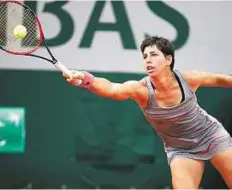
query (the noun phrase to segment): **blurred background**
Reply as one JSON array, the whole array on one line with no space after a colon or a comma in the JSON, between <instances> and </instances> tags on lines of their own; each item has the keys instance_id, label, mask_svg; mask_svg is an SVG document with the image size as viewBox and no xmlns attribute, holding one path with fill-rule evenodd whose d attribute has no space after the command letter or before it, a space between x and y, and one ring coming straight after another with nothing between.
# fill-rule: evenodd
<instances>
[{"instance_id":1,"label":"blurred background","mask_svg":"<svg viewBox=\"0 0 232 190\"><path fill-rule=\"evenodd\" d=\"M121 188L160 189L172 189L170 172L161 140L147 122L139 108L133 101L117 101L96 96L84 89L76 88L66 83L61 74L50 64L45 61L29 57L13 56L1 51L0 58L0 188L70 188L104 188L117 189ZM195 69L218 73L231 74L232 67L231 58L232 28L231 24L232 14L231 10L232 2L226 1L128 1L48 1L23 1L36 12L42 23L48 43L56 57L69 68L88 71L99 77L104 77L114 82L123 82L127 80L139 80L145 76L139 47L143 39L149 36L158 35L171 39L176 48L176 63L175 68L181 71ZM197 95L199 103L209 113L217 118L224 125L228 132L232 135L232 90L220 88L203 88L198 90ZM201 185L201 189L222 189L226 188L225 184L219 174L208 162ZM39 54L46 55L46 50L43 46L38 49Z\"/></svg>"}]
</instances>

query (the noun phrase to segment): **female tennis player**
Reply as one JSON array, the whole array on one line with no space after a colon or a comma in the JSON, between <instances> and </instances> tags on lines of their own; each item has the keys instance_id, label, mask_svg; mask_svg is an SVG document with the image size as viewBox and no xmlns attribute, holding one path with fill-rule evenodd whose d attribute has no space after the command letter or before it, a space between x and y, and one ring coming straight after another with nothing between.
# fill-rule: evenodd
<instances>
[{"instance_id":1,"label":"female tennis player","mask_svg":"<svg viewBox=\"0 0 232 190\"><path fill-rule=\"evenodd\" d=\"M199 87L232 87L232 77L225 74L214 74L195 70L193 71L180 72L173 69L175 61L174 49L170 41L164 38L155 36L143 41L140 47L143 55L144 65L145 70L148 75L139 81L128 81L124 83L114 83L104 78L95 77L91 73L79 71L73 71L72 77L64 76L68 82L75 86L81 86L86 88L97 95L118 100L132 99L139 105L147 120L156 131L163 141L171 171L172 177L173 188L180 188L184 189L188 188L195 189L199 188L204 169L205 161L209 159L212 164L220 173L228 187L232 189L232 139L230 135L219 121L210 115L198 105L195 93Z\"/></svg>"}]
</instances>

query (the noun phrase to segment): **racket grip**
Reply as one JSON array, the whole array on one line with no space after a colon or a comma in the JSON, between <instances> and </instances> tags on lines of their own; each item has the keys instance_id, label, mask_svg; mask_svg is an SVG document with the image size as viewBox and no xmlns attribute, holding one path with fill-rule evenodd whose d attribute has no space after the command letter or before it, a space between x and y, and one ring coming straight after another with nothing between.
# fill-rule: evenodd
<instances>
[{"instance_id":1,"label":"racket grip","mask_svg":"<svg viewBox=\"0 0 232 190\"><path fill-rule=\"evenodd\" d=\"M71 78L72 75L72 71L70 70L60 62L58 61L54 64L62 73ZM78 80L79 85L83 84L82 83L82 80Z\"/></svg>"},{"instance_id":2,"label":"racket grip","mask_svg":"<svg viewBox=\"0 0 232 190\"><path fill-rule=\"evenodd\" d=\"M64 74L68 76L71 76L72 73L68 68L58 61L55 63L55 66Z\"/></svg>"}]
</instances>

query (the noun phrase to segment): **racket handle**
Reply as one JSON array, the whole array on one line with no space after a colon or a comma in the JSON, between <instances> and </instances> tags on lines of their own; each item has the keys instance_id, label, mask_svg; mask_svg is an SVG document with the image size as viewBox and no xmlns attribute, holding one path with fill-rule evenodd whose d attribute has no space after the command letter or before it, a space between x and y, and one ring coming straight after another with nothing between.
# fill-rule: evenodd
<instances>
[{"instance_id":1,"label":"racket handle","mask_svg":"<svg viewBox=\"0 0 232 190\"><path fill-rule=\"evenodd\" d=\"M65 66L60 62L58 60L54 65L64 74L70 77L71 77L72 73L72 71L71 71ZM79 80L78 82L80 86L82 82L82 81L83 80Z\"/></svg>"},{"instance_id":2,"label":"racket handle","mask_svg":"<svg viewBox=\"0 0 232 190\"><path fill-rule=\"evenodd\" d=\"M55 63L55 66L64 74L68 76L71 76L72 73L68 68L58 61Z\"/></svg>"}]
</instances>

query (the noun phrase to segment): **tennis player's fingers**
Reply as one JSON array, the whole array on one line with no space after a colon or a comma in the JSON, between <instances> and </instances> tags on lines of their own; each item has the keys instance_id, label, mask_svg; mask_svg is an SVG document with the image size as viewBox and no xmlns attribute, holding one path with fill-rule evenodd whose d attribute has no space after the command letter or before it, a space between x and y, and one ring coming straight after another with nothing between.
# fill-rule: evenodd
<instances>
[{"instance_id":1,"label":"tennis player's fingers","mask_svg":"<svg viewBox=\"0 0 232 190\"><path fill-rule=\"evenodd\" d=\"M68 78L68 74L67 76L65 73L61 73L63 74L63 77Z\"/></svg>"},{"instance_id":2,"label":"tennis player's fingers","mask_svg":"<svg viewBox=\"0 0 232 190\"><path fill-rule=\"evenodd\" d=\"M75 82L73 81L77 80L79 79L67 78L66 77L66 81L70 83Z\"/></svg>"},{"instance_id":3,"label":"tennis player's fingers","mask_svg":"<svg viewBox=\"0 0 232 190\"><path fill-rule=\"evenodd\" d=\"M67 75L63 73L63 77L66 79L72 80L73 76L72 74L68 75Z\"/></svg>"},{"instance_id":4,"label":"tennis player's fingers","mask_svg":"<svg viewBox=\"0 0 232 190\"><path fill-rule=\"evenodd\" d=\"M65 78L73 78L73 76L74 76L76 72L77 72L79 71L71 70L71 73L68 75L64 73L62 73Z\"/></svg>"},{"instance_id":5,"label":"tennis player's fingers","mask_svg":"<svg viewBox=\"0 0 232 190\"><path fill-rule=\"evenodd\" d=\"M80 85L82 81L77 79L71 80L68 79L66 80L70 83L74 86L80 86Z\"/></svg>"},{"instance_id":6,"label":"tennis player's fingers","mask_svg":"<svg viewBox=\"0 0 232 190\"><path fill-rule=\"evenodd\" d=\"M76 84L81 83L81 80L77 78L67 78L66 81L72 84Z\"/></svg>"},{"instance_id":7,"label":"tennis player's fingers","mask_svg":"<svg viewBox=\"0 0 232 190\"><path fill-rule=\"evenodd\" d=\"M83 80L85 75L84 72L80 71L73 71L72 74L72 78L75 79Z\"/></svg>"},{"instance_id":8,"label":"tennis player's fingers","mask_svg":"<svg viewBox=\"0 0 232 190\"><path fill-rule=\"evenodd\" d=\"M72 71L72 72L71 76L67 76L64 74L63 74L66 79L66 81L75 86L80 86L82 82L82 81L84 78L84 73L79 71L75 71L76 70Z\"/></svg>"},{"instance_id":9,"label":"tennis player's fingers","mask_svg":"<svg viewBox=\"0 0 232 190\"><path fill-rule=\"evenodd\" d=\"M82 82L81 80L77 80L75 81L74 81L73 85L76 86L80 86Z\"/></svg>"}]
</instances>

